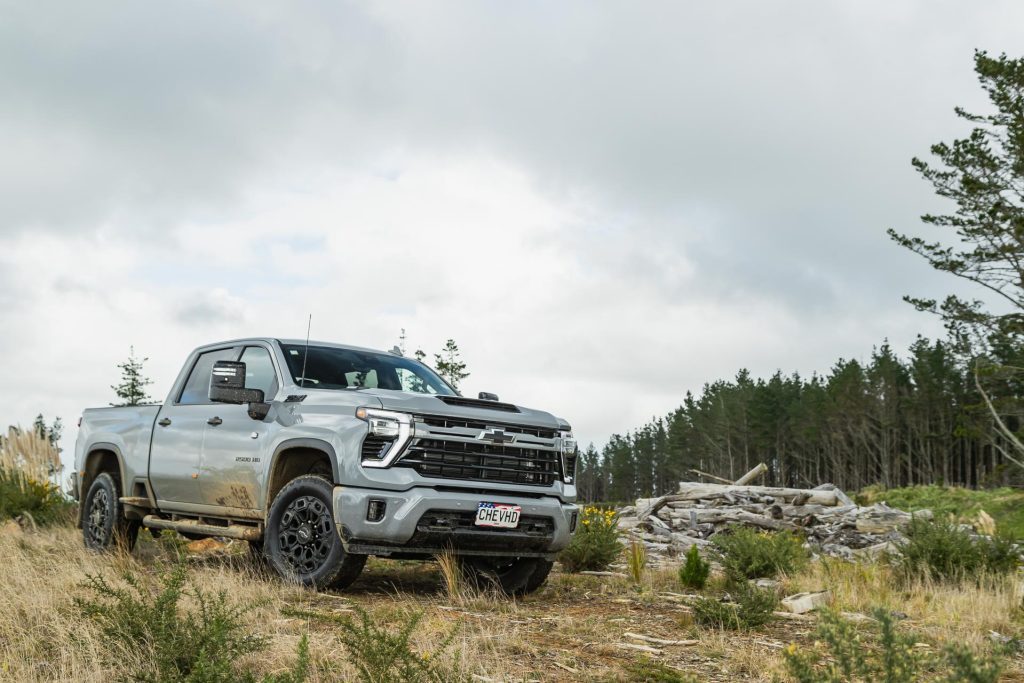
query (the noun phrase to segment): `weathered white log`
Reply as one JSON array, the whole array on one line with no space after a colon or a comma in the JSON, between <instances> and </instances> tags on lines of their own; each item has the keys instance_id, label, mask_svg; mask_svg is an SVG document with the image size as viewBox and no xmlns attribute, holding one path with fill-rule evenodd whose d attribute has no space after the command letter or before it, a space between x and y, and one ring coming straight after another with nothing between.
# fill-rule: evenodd
<instances>
[{"instance_id":1,"label":"weathered white log","mask_svg":"<svg viewBox=\"0 0 1024 683\"><path fill-rule=\"evenodd\" d=\"M781 601L781 605L789 612L796 614L804 614L827 605L830 601L832 596L829 590L815 592L799 593L785 598Z\"/></svg>"},{"instance_id":2,"label":"weathered white log","mask_svg":"<svg viewBox=\"0 0 1024 683\"><path fill-rule=\"evenodd\" d=\"M733 484L738 486L747 485L763 476L768 470L767 466L763 463L759 463L759 464L735 481Z\"/></svg>"},{"instance_id":3,"label":"weathered white log","mask_svg":"<svg viewBox=\"0 0 1024 683\"><path fill-rule=\"evenodd\" d=\"M706 473L696 469L689 469L688 471L697 475L707 478L712 479L721 483L728 484L732 484L733 482L727 479Z\"/></svg>"},{"instance_id":4,"label":"weathered white log","mask_svg":"<svg viewBox=\"0 0 1024 683\"><path fill-rule=\"evenodd\" d=\"M838 505L838 498L835 491L798 489L775 487L751 486L743 486L684 482L680 484L678 493L670 496L663 496L652 503L648 508L660 509L664 504L677 500L698 500L704 498L720 497L729 495L738 496L748 495L759 496L765 496L788 502L798 498L806 497L806 503L834 506ZM645 514L651 514L651 510L647 510Z\"/></svg>"},{"instance_id":5,"label":"weathered white log","mask_svg":"<svg viewBox=\"0 0 1024 683\"><path fill-rule=\"evenodd\" d=\"M616 643L616 646L622 648L636 650L652 654L662 654L662 650L648 646L631 643Z\"/></svg>"},{"instance_id":6,"label":"weathered white log","mask_svg":"<svg viewBox=\"0 0 1024 683\"><path fill-rule=\"evenodd\" d=\"M854 506L855 504L853 500L844 492L833 484L829 483L818 485L814 490L827 490L834 491L836 494L840 505L849 506Z\"/></svg>"}]
</instances>

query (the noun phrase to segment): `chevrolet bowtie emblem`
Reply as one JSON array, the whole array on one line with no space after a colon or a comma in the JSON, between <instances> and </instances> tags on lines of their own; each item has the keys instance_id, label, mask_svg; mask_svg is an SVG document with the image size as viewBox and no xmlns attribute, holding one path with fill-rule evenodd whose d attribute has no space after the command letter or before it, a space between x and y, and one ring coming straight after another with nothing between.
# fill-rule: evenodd
<instances>
[{"instance_id":1,"label":"chevrolet bowtie emblem","mask_svg":"<svg viewBox=\"0 0 1024 683\"><path fill-rule=\"evenodd\" d=\"M482 431L477 438L483 440L488 440L497 443L513 443L516 439L516 434L508 433L499 428L491 428Z\"/></svg>"}]
</instances>

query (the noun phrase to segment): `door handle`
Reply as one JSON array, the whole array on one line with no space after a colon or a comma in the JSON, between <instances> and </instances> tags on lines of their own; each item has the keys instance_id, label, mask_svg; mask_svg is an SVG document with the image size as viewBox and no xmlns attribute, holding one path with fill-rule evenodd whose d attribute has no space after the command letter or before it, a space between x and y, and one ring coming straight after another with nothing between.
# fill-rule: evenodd
<instances>
[{"instance_id":1,"label":"door handle","mask_svg":"<svg viewBox=\"0 0 1024 683\"><path fill-rule=\"evenodd\" d=\"M218 416L213 417L207 420L207 424L214 426L218 426L218 425L222 424L223 420Z\"/></svg>"},{"instance_id":2,"label":"door handle","mask_svg":"<svg viewBox=\"0 0 1024 683\"><path fill-rule=\"evenodd\" d=\"M172 421L169 418L165 417L158 421L159 426L165 427L171 425Z\"/></svg>"}]
</instances>

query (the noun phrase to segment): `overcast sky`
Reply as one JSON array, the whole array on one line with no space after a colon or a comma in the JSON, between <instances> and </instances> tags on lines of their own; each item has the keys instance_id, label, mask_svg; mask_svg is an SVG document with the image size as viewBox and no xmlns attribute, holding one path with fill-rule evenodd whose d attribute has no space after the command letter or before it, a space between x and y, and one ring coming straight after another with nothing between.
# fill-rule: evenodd
<instances>
[{"instance_id":1,"label":"overcast sky","mask_svg":"<svg viewBox=\"0 0 1024 683\"><path fill-rule=\"evenodd\" d=\"M189 350L200 343L249 335L303 337L310 312L314 338L389 349L405 327L409 346L434 353L449 336L457 340L472 374L462 387L566 416L583 442L600 442L678 406L686 392L747 366L753 373L826 371L838 356L864 358L885 337L902 351L918 333L937 335L939 326L901 301L901 294L941 295L952 285L886 239L887 226L931 236L916 218L937 203L908 162L934 142L965 133L953 106L984 107L972 68L972 49L1024 53L1024 5L1018 2L448 2L423 3L67 2L0 0L0 422L28 424L36 413L65 418L69 450L81 409L108 403L130 345L147 358L153 396L162 399Z\"/></svg>"}]
</instances>

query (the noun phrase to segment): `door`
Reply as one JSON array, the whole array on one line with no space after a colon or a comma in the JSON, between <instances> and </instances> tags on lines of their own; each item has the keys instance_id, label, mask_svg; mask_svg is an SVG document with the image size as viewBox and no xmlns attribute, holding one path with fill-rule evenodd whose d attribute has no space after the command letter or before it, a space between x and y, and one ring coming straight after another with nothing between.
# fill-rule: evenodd
<instances>
[{"instance_id":1,"label":"door","mask_svg":"<svg viewBox=\"0 0 1024 683\"><path fill-rule=\"evenodd\" d=\"M223 513L228 516L248 516L258 513L261 489L269 455L266 451L275 422L254 420L247 415L248 405L218 404L215 418L206 428L201 466L200 489L204 504L226 508ZM270 351L262 346L246 346L239 360L246 364L246 388L263 390L266 402L273 401L281 385Z\"/></svg>"},{"instance_id":2,"label":"door","mask_svg":"<svg viewBox=\"0 0 1024 683\"><path fill-rule=\"evenodd\" d=\"M154 493L161 507L172 508L181 503L195 504L202 502L200 491L201 462L205 430L221 404L213 404L207 399L213 364L219 360L234 360L239 352L236 347L206 351L197 357L186 381L175 400L170 401L161 408L154 430L151 448L149 474Z\"/></svg>"}]
</instances>

